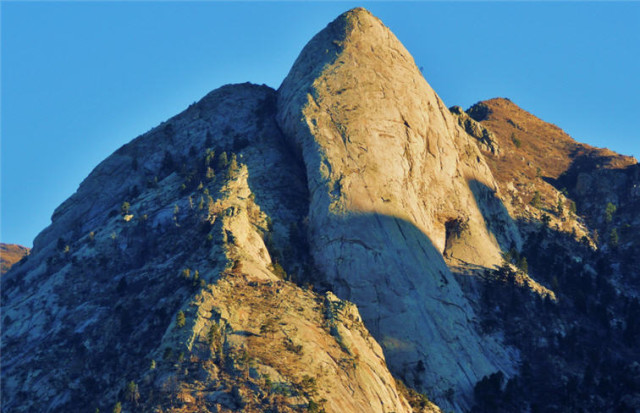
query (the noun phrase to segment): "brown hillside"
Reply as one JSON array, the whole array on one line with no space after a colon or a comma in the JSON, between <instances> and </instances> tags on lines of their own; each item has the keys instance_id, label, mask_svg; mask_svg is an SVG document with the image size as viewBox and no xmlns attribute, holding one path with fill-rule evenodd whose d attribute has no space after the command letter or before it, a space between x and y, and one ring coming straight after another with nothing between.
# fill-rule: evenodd
<instances>
[{"instance_id":1,"label":"brown hillside","mask_svg":"<svg viewBox=\"0 0 640 413\"><path fill-rule=\"evenodd\" d=\"M563 230L582 232L577 217L567 211L570 202L560 191L565 185L559 183L558 179L570 174L576 169L621 169L638 162L633 157L620 155L606 148L597 148L578 142L558 127L542 120L519 107L508 99L502 98L496 98L474 104L466 113L492 134L499 149L493 152L484 150L488 164L501 187L502 198L513 216L529 219L539 219L544 212L552 217L552 225L558 224ZM532 201L537 192L540 196L540 204L535 208ZM558 206L561 202L564 206L564 211L558 211Z\"/></svg>"},{"instance_id":2,"label":"brown hillside","mask_svg":"<svg viewBox=\"0 0 640 413\"><path fill-rule=\"evenodd\" d=\"M502 98L494 98L474 105L467 111L469 115L495 133L501 146L505 151L505 155L499 159L493 159L494 166L493 171L500 181L512 180L521 181L523 176L533 180L536 176L536 168L540 167L542 176L556 179L569 168L574 160L586 156L593 159L599 159L601 167L615 169L622 168L637 162L633 157L620 155L605 148L596 148L576 141L557 126L544 121L519 107L508 99Z\"/></svg>"},{"instance_id":3,"label":"brown hillside","mask_svg":"<svg viewBox=\"0 0 640 413\"><path fill-rule=\"evenodd\" d=\"M16 263L21 260L24 256L29 254L30 249L19 245L13 244L8 244L0 243L0 274L4 274Z\"/></svg>"}]
</instances>

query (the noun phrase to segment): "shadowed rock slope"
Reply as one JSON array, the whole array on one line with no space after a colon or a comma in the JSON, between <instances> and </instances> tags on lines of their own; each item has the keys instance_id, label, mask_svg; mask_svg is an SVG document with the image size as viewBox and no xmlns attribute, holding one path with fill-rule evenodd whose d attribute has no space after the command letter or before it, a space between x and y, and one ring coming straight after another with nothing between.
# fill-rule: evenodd
<instances>
[{"instance_id":1,"label":"shadowed rock slope","mask_svg":"<svg viewBox=\"0 0 640 413\"><path fill-rule=\"evenodd\" d=\"M638 299L640 288L640 168L634 158L577 142L557 127L541 120L508 100L499 98L478 103L465 112L456 107L450 108L460 123L479 145L501 189L499 196L516 221L524 239L522 248L510 248L499 270L484 272L481 283L463 283L479 316L484 331L501 331L506 342L520 349L521 363L519 373L507 380L498 373L485 378L474 388L475 402L472 412L544 411L549 412L577 411L640 412L640 303ZM523 272L553 290L554 296L534 295L518 281Z\"/></svg>"}]
</instances>

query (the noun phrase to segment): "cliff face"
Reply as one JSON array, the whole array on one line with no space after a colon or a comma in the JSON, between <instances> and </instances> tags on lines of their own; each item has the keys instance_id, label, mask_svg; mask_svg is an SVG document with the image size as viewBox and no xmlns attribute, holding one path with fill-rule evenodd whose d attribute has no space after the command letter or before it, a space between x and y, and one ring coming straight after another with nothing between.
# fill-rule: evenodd
<instances>
[{"instance_id":1,"label":"cliff face","mask_svg":"<svg viewBox=\"0 0 640 413\"><path fill-rule=\"evenodd\" d=\"M355 9L341 16L311 40L302 52L278 91L278 123L302 155L306 166L310 197L309 215L311 251L315 262L336 294L358 304L366 323L385 349L392 371L414 378L416 385L441 398L451 388L458 398L455 402L468 407L473 383L496 369L512 372L514 359L499 345L475 332L472 322L473 314L443 258L443 254L466 263L489 267L500 262L500 243L519 245L519 237L507 213L494 196L497 186L476 145L462 129L424 79L409 54L395 37L379 20L363 9Z\"/></svg>"}]
</instances>

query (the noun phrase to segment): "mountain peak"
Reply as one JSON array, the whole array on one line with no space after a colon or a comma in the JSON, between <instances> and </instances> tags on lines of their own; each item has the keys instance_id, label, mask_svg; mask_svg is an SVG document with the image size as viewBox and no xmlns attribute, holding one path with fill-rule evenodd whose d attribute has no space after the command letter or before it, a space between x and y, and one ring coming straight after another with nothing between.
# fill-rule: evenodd
<instances>
[{"instance_id":1,"label":"mountain peak","mask_svg":"<svg viewBox=\"0 0 640 413\"><path fill-rule=\"evenodd\" d=\"M383 72L383 67L397 60L403 63L408 63L409 67L402 70L404 77L408 74L412 77L422 77L410 54L382 21L363 8L355 8L344 13L339 16L311 39L303 49L282 84L301 83L312 83L330 65L347 66L352 73L356 70L359 76L364 76L363 70L372 69L379 74ZM380 64L373 68L363 63L370 62L369 56L374 57Z\"/></svg>"}]
</instances>

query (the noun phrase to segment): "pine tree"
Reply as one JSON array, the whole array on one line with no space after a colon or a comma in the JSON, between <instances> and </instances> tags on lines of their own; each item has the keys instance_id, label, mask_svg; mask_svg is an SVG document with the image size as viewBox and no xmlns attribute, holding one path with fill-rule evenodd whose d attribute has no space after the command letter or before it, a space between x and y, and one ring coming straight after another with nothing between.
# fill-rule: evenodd
<instances>
[{"instance_id":1,"label":"pine tree","mask_svg":"<svg viewBox=\"0 0 640 413\"><path fill-rule=\"evenodd\" d=\"M185 315L183 311L179 311L176 316L176 326L179 328L181 328L185 326L186 324L186 319Z\"/></svg>"},{"instance_id":2,"label":"pine tree","mask_svg":"<svg viewBox=\"0 0 640 413\"><path fill-rule=\"evenodd\" d=\"M535 191L534 194L534 195L530 203L530 204L536 208L540 208L541 206L541 196L539 191Z\"/></svg>"}]
</instances>

